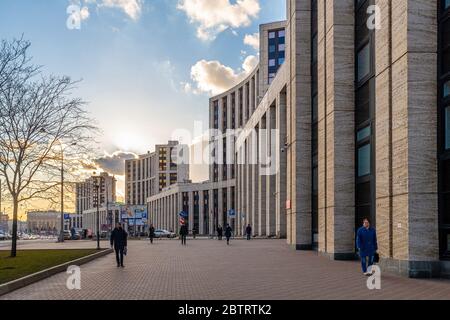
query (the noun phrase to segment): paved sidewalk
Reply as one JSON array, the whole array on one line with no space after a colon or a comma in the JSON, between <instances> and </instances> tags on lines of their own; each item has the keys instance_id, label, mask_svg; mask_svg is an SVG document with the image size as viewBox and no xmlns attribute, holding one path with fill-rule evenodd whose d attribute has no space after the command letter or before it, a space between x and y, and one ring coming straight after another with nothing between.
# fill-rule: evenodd
<instances>
[{"instance_id":1,"label":"paved sidewalk","mask_svg":"<svg viewBox=\"0 0 450 320\"><path fill-rule=\"evenodd\" d=\"M381 290L368 290L366 286L367 278L361 275L358 262L331 261L312 252L295 251L286 246L284 240L236 240L227 248L225 241L210 240L206 241L188 241L188 247L182 247L177 240L156 240L154 246L145 241L130 241L124 269L116 268L114 254L100 258L81 267L81 290L69 291L65 286L68 274L62 273L2 297L0 299L66 299L70 300L97 299L179 299L183 300L198 299L270 299L446 299L450 299L450 280L421 280L404 278L388 274L382 274Z\"/></svg>"}]
</instances>

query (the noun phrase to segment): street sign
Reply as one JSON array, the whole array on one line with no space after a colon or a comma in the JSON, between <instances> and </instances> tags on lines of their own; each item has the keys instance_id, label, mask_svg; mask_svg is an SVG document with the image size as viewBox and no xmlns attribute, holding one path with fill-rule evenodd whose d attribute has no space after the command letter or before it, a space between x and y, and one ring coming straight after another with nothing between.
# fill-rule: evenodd
<instances>
[{"instance_id":1,"label":"street sign","mask_svg":"<svg viewBox=\"0 0 450 320\"><path fill-rule=\"evenodd\" d=\"M64 214L64 220L70 220L70 214Z\"/></svg>"},{"instance_id":2,"label":"street sign","mask_svg":"<svg viewBox=\"0 0 450 320\"><path fill-rule=\"evenodd\" d=\"M184 211L183 211L179 213L179 216L183 218L188 218L189 214Z\"/></svg>"},{"instance_id":3,"label":"street sign","mask_svg":"<svg viewBox=\"0 0 450 320\"><path fill-rule=\"evenodd\" d=\"M231 217L235 217L236 215L236 213L234 209L230 209L228 212L228 216Z\"/></svg>"}]
</instances>

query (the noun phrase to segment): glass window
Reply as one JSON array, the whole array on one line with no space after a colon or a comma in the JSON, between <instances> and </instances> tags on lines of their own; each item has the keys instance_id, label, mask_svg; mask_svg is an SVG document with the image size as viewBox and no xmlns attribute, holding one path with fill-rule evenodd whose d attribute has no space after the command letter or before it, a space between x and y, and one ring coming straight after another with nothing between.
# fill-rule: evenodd
<instances>
[{"instance_id":1,"label":"glass window","mask_svg":"<svg viewBox=\"0 0 450 320\"><path fill-rule=\"evenodd\" d=\"M357 64L358 72L358 81L360 81L370 73L370 44L368 43L365 47L358 52L358 66Z\"/></svg>"},{"instance_id":2,"label":"glass window","mask_svg":"<svg viewBox=\"0 0 450 320\"><path fill-rule=\"evenodd\" d=\"M363 146L358 149L358 177L362 177L367 175L371 173L371 144L368 144Z\"/></svg>"},{"instance_id":3,"label":"glass window","mask_svg":"<svg viewBox=\"0 0 450 320\"><path fill-rule=\"evenodd\" d=\"M357 141L359 142L363 140L371 135L371 127L369 126L365 128L358 131L357 136Z\"/></svg>"},{"instance_id":4,"label":"glass window","mask_svg":"<svg viewBox=\"0 0 450 320\"><path fill-rule=\"evenodd\" d=\"M448 9L449 7L450 9L450 0L445 0L444 3L444 10Z\"/></svg>"},{"instance_id":5,"label":"glass window","mask_svg":"<svg viewBox=\"0 0 450 320\"><path fill-rule=\"evenodd\" d=\"M285 30L281 30L278 32L278 36L281 37L285 37Z\"/></svg>"},{"instance_id":6,"label":"glass window","mask_svg":"<svg viewBox=\"0 0 450 320\"><path fill-rule=\"evenodd\" d=\"M280 51L285 51L285 44L279 44L278 49Z\"/></svg>"},{"instance_id":7,"label":"glass window","mask_svg":"<svg viewBox=\"0 0 450 320\"><path fill-rule=\"evenodd\" d=\"M269 47L269 51L270 53L274 53L275 51L275 47L276 49L275 45L270 45Z\"/></svg>"},{"instance_id":8,"label":"glass window","mask_svg":"<svg viewBox=\"0 0 450 320\"><path fill-rule=\"evenodd\" d=\"M443 97L445 98L450 96L450 80L448 80L448 81L444 83L443 92Z\"/></svg>"},{"instance_id":9,"label":"glass window","mask_svg":"<svg viewBox=\"0 0 450 320\"><path fill-rule=\"evenodd\" d=\"M446 107L445 112L445 149L450 149L450 107Z\"/></svg>"},{"instance_id":10,"label":"glass window","mask_svg":"<svg viewBox=\"0 0 450 320\"><path fill-rule=\"evenodd\" d=\"M269 62L269 66L271 67L275 66L275 59L270 59Z\"/></svg>"},{"instance_id":11,"label":"glass window","mask_svg":"<svg viewBox=\"0 0 450 320\"><path fill-rule=\"evenodd\" d=\"M275 32L269 32L269 39L274 39L275 37Z\"/></svg>"},{"instance_id":12,"label":"glass window","mask_svg":"<svg viewBox=\"0 0 450 320\"><path fill-rule=\"evenodd\" d=\"M281 65L284 63L285 59L286 58L279 58L278 60L278 64Z\"/></svg>"}]
</instances>

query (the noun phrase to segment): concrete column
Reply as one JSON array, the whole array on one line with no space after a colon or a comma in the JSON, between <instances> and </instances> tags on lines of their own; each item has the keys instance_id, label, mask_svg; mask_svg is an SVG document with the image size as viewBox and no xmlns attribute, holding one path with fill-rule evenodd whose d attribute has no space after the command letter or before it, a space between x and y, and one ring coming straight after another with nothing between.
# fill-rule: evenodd
<instances>
[{"instance_id":1,"label":"concrete column","mask_svg":"<svg viewBox=\"0 0 450 320\"><path fill-rule=\"evenodd\" d=\"M377 0L376 4L381 8L381 29L376 31L376 42L375 51L377 63L376 74L377 93L376 98L376 219L382 268L412 277L424 277L437 276L439 267L438 214L437 188L438 184L437 165L437 120L436 116L437 96L437 1L408 1L394 2Z\"/></svg>"},{"instance_id":2,"label":"concrete column","mask_svg":"<svg viewBox=\"0 0 450 320\"><path fill-rule=\"evenodd\" d=\"M277 168L276 181L276 235L281 238L286 238L286 204L287 194L286 190L287 186L286 173L287 161L286 152L281 152L282 149L285 148L286 134L286 93L282 91L277 98L276 115L276 127L278 131L276 145L276 164Z\"/></svg>"},{"instance_id":3,"label":"concrete column","mask_svg":"<svg viewBox=\"0 0 450 320\"><path fill-rule=\"evenodd\" d=\"M255 92L254 83L254 78L251 78L249 81L249 119L250 119L254 111L254 96Z\"/></svg>"},{"instance_id":4,"label":"concrete column","mask_svg":"<svg viewBox=\"0 0 450 320\"><path fill-rule=\"evenodd\" d=\"M258 162L260 163L258 171L259 172L258 179L258 224L254 226L254 233L260 236L266 236L266 212L267 208L266 203L266 197L267 191L266 187L267 183L267 178L265 174L263 176L263 171L261 168L262 159L267 156L263 153L266 149L267 144L266 123L266 116L264 116L259 124L258 140L259 148Z\"/></svg>"},{"instance_id":5,"label":"concrete column","mask_svg":"<svg viewBox=\"0 0 450 320\"><path fill-rule=\"evenodd\" d=\"M189 191L188 194L189 201L188 199L189 207L189 219L188 217L189 230L192 230L194 226L194 195L192 191Z\"/></svg>"},{"instance_id":6,"label":"concrete column","mask_svg":"<svg viewBox=\"0 0 450 320\"><path fill-rule=\"evenodd\" d=\"M223 227L224 227L223 214L223 188L219 188L218 191L218 224Z\"/></svg>"},{"instance_id":7,"label":"concrete column","mask_svg":"<svg viewBox=\"0 0 450 320\"><path fill-rule=\"evenodd\" d=\"M178 192L177 195L177 200L176 198L177 204L177 219L178 220L178 215L183 209L183 205L182 192ZM176 233L178 234L180 229L180 225L178 221L177 222L176 225Z\"/></svg>"},{"instance_id":8,"label":"concrete column","mask_svg":"<svg viewBox=\"0 0 450 320\"><path fill-rule=\"evenodd\" d=\"M199 228L198 232L202 235L205 234L204 225L204 214L205 216L204 207L204 193L202 189L200 192L199 190Z\"/></svg>"},{"instance_id":9,"label":"concrete column","mask_svg":"<svg viewBox=\"0 0 450 320\"><path fill-rule=\"evenodd\" d=\"M276 236L276 203L275 199L276 191L276 176L274 171L272 170L276 168L275 158L276 150L274 150L277 142L273 140L272 129L276 129L276 106L272 106L267 110L266 117L266 124L267 146L267 150L270 161L267 165L268 165L268 170L266 177L266 232L267 236Z\"/></svg>"},{"instance_id":10,"label":"concrete column","mask_svg":"<svg viewBox=\"0 0 450 320\"><path fill-rule=\"evenodd\" d=\"M286 149L287 163L287 207L286 211L287 217L287 243L297 249L312 249L312 239L311 186L312 182L311 165L311 74L310 70L311 64L311 0L288 1L288 20L286 33L287 37L287 58L285 63L289 64L291 75L287 88L287 141L288 145ZM319 0L320 4L325 0ZM342 1L327 1L331 2L340 2ZM348 0L342 2L349 2Z\"/></svg>"},{"instance_id":11,"label":"concrete column","mask_svg":"<svg viewBox=\"0 0 450 320\"><path fill-rule=\"evenodd\" d=\"M251 133L249 138L250 142L250 146L249 150L250 154L250 170L251 168L250 177L250 184L249 188L250 194L250 209L249 213L251 213L251 224L253 228L255 228L258 212L258 171L257 158L258 142L256 130ZM251 96L254 97L254 95Z\"/></svg>"},{"instance_id":12,"label":"concrete column","mask_svg":"<svg viewBox=\"0 0 450 320\"><path fill-rule=\"evenodd\" d=\"M318 5L318 84L319 147L318 154L319 186L319 252L327 255L334 259L348 259L354 257L355 221L355 160L354 92L355 68L354 45L354 1L327 1L319 0Z\"/></svg>"},{"instance_id":13,"label":"concrete column","mask_svg":"<svg viewBox=\"0 0 450 320\"><path fill-rule=\"evenodd\" d=\"M245 161L244 172L245 170L244 176L245 182L244 186L244 190L245 214L245 219L246 223L245 224L251 223L251 212L252 208L251 203L251 186L250 188L251 180L251 167L250 163L251 159L251 142L249 137L246 138L245 147Z\"/></svg>"},{"instance_id":14,"label":"concrete column","mask_svg":"<svg viewBox=\"0 0 450 320\"><path fill-rule=\"evenodd\" d=\"M209 189L211 190L208 190L209 196L209 204L208 213L207 213L209 217L209 235L213 235L215 233L214 226L214 219L213 215L214 211L214 198L213 189Z\"/></svg>"}]
</instances>

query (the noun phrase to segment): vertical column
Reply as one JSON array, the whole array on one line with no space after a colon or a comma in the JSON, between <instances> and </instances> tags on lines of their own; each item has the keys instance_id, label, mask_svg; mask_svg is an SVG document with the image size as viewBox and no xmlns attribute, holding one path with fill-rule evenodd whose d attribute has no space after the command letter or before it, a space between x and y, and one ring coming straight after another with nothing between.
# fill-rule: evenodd
<instances>
[{"instance_id":1,"label":"vertical column","mask_svg":"<svg viewBox=\"0 0 450 320\"><path fill-rule=\"evenodd\" d=\"M254 111L254 94L255 90L254 89L254 78L251 78L249 81L249 116L248 118L250 119Z\"/></svg>"},{"instance_id":2,"label":"vertical column","mask_svg":"<svg viewBox=\"0 0 450 320\"><path fill-rule=\"evenodd\" d=\"M312 249L312 226L311 193L312 189L311 170L311 43L311 0L288 1L287 46L287 57L286 61L289 65L291 75L287 88L287 197L287 242L297 249ZM353 2L352 0L346 0L342 2ZM342 1L328 1L332 2L340 2ZM326 2L322 0L318 2Z\"/></svg>"},{"instance_id":3,"label":"vertical column","mask_svg":"<svg viewBox=\"0 0 450 320\"><path fill-rule=\"evenodd\" d=\"M250 166L251 170L250 181L250 188L249 188L251 196L250 200L251 202L251 219L250 223L254 229L257 220L258 210L258 173L257 168L258 170L257 159L257 150L258 142L256 130L253 130L249 138L250 140ZM254 97L254 95L251 96Z\"/></svg>"},{"instance_id":4,"label":"vertical column","mask_svg":"<svg viewBox=\"0 0 450 320\"><path fill-rule=\"evenodd\" d=\"M180 224L178 220L178 215L183 209L183 204L182 193L181 191L177 193L177 200L176 198L177 204L177 215L176 232L179 233L180 228Z\"/></svg>"},{"instance_id":5,"label":"vertical column","mask_svg":"<svg viewBox=\"0 0 450 320\"><path fill-rule=\"evenodd\" d=\"M276 176L273 172L273 169L276 165L275 161L274 148L276 142L272 138L272 129L276 128L276 106L272 106L268 108L266 115L266 123L267 145L267 151L270 161L271 162L266 164L271 168L267 173L266 180L266 230L267 236L276 236L276 205L275 201L276 189Z\"/></svg>"},{"instance_id":6,"label":"vertical column","mask_svg":"<svg viewBox=\"0 0 450 320\"><path fill-rule=\"evenodd\" d=\"M199 192L199 228L198 232L202 235L205 234L204 225L204 214L205 216L204 207L204 192L205 191L201 190Z\"/></svg>"},{"instance_id":7,"label":"vertical column","mask_svg":"<svg viewBox=\"0 0 450 320\"><path fill-rule=\"evenodd\" d=\"M266 212L267 208L265 199L266 199L267 190L266 188L267 182L267 178L264 172L261 167L263 159L267 156L264 154L267 149L266 116L264 116L259 124L258 140L259 148L258 160L259 164L258 187L258 209L259 207L258 216L258 224L254 226L254 233L256 233L260 236L266 236Z\"/></svg>"},{"instance_id":8,"label":"vertical column","mask_svg":"<svg viewBox=\"0 0 450 320\"><path fill-rule=\"evenodd\" d=\"M244 198L245 204L245 219L246 223L244 224L251 224L251 190L250 186L251 182L251 168L250 164L251 158L251 139L249 135L246 139L245 146L245 162L244 171L245 169L244 177L245 181L244 188L245 200Z\"/></svg>"},{"instance_id":9,"label":"vertical column","mask_svg":"<svg viewBox=\"0 0 450 320\"><path fill-rule=\"evenodd\" d=\"M188 191L188 200L189 206L188 204L189 210L189 217L188 221L189 225L189 230L192 230L194 227L194 195L192 191Z\"/></svg>"},{"instance_id":10,"label":"vertical column","mask_svg":"<svg viewBox=\"0 0 450 320\"><path fill-rule=\"evenodd\" d=\"M286 173L287 159L285 151L281 152L282 149L285 148L286 134L286 92L281 92L278 96L276 110L276 127L278 131L277 134L276 149L276 164L277 168L276 181L276 235L281 238L286 238L286 190L287 186Z\"/></svg>"},{"instance_id":11,"label":"vertical column","mask_svg":"<svg viewBox=\"0 0 450 320\"><path fill-rule=\"evenodd\" d=\"M354 257L355 196L354 192L355 188L354 103L354 73L355 69L354 48L354 1L327 1L319 0L318 5L318 92L319 134L318 162L319 178L319 251L335 259L346 259Z\"/></svg>"},{"instance_id":12,"label":"vertical column","mask_svg":"<svg viewBox=\"0 0 450 320\"><path fill-rule=\"evenodd\" d=\"M218 188L218 216L217 221L220 226L224 227L223 220L223 190L222 188Z\"/></svg>"}]
</instances>

